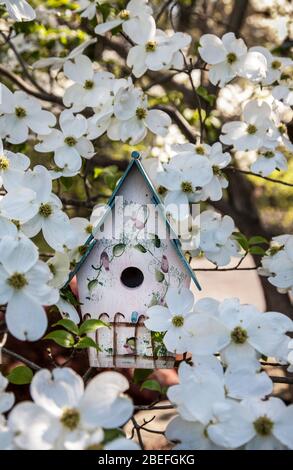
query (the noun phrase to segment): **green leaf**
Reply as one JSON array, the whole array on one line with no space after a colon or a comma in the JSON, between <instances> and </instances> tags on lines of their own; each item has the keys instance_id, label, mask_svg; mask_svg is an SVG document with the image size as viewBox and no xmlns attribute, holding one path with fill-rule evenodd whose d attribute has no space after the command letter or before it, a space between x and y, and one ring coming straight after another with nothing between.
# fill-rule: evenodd
<instances>
[{"instance_id":1,"label":"green leaf","mask_svg":"<svg viewBox=\"0 0 293 470\"><path fill-rule=\"evenodd\" d=\"M134 372L133 378L133 382L134 384L138 384L145 381L149 375L153 372L153 369L136 369Z\"/></svg>"},{"instance_id":2,"label":"green leaf","mask_svg":"<svg viewBox=\"0 0 293 470\"><path fill-rule=\"evenodd\" d=\"M96 279L94 279L88 282L88 288L89 292L93 292L92 291L99 283L100 282Z\"/></svg>"},{"instance_id":3,"label":"green leaf","mask_svg":"<svg viewBox=\"0 0 293 470\"><path fill-rule=\"evenodd\" d=\"M105 444L112 441L117 438L124 437L126 437L125 436L124 432L120 429L104 429L104 441L103 439L104 444Z\"/></svg>"},{"instance_id":4,"label":"green leaf","mask_svg":"<svg viewBox=\"0 0 293 470\"><path fill-rule=\"evenodd\" d=\"M161 244L161 241L157 234L150 234L150 236L154 245L156 248L160 248Z\"/></svg>"},{"instance_id":5,"label":"green leaf","mask_svg":"<svg viewBox=\"0 0 293 470\"><path fill-rule=\"evenodd\" d=\"M201 85L197 88L196 93L212 106L214 104L216 97L215 95L212 95L208 93L208 90Z\"/></svg>"},{"instance_id":6,"label":"green leaf","mask_svg":"<svg viewBox=\"0 0 293 470\"><path fill-rule=\"evenodd\" d=\"M126 248L126 245L124 243L120 243L116 245L113 248L113 256L117 257L121 256L124 252Z\"/></svg>"},{"instance_id":7,"label":"green leaf","mask_svg":"<svg viewBox=\"0 0 293 470\"><path fill-rule=\"evenodd\" d=\"M73 337L72 334L64 330L57 330L50 333L43 338L44 340L46 339L50 339L60 346L67 348L69 348L73 347L75 342Z\"/></svg>"},{"instance_id":8,"label":"green leaf","mask_svg":"<svg viewBox=\"0 0 293 470\"><path fill-rule=\"evenodd\" d=\"M60 179L60 180L62 184L65 188L67 190L68 190L72 187L74 180L73 182L73 177L66 177L62 176Z\"/></svg>"},{"instance_id":9,"label":"green leaf","mask_svg":"<svg viewBox=\"0 0 293 470\"><path fill-rule=\"evenodd\" d=\"M79 330L79 334L82 335L86 334L90 332L93 332L100 328L105 327L109 327L109 324L102 321L103 320L90 319L88 320L87 320L80 326Z\"/></svg>"},{"instance_id":10,"label":"green leaf","mask_svg":"<svg viewBox=\"0 0 293 470\"><path fill-rule=\"evenodd\" d=\"M247 252L249 249L249 243L246 237L242 233L238 232L234 232L233 234L234 238L238 241L239 245Z\"/></svg>"},{"instance_id":11,"label":"green leaf","mask_svg":"<svg viewBox=\"0 0 293 470\"><path fill-rule=\"evenodd\" d=\"M141 390L146 389L154 391L161 393L162 389L161 390L161 386L158 381L154 380L145 380L141 386Z\"/></svg>"},{"instance_id":12,"label":"green leaf","mask_svg":"<svg viewBox=\"0 0 293 470\"><path fill-rule=\"evenodd\" d=\"M112 7L110 4L106 3L102 4L97 4L96 6L99 11L102 14L103 20L104 23L107 19L111 11Z\"/></svg>"},{"instance_id":13,"label":"green leaf","mask_svg":"<svg viewBox=\"0 0 293 470\"><path fill-rule=\"evenodd\" d=\"M70 303L74 306L76 307L80 305L80 303L75 296L71 290L70 286L65 287L67 288L61 290L61 294L62 298Z\"/></svg>"},{"instance_id":14,"label":"green leaf","mask_svg":"<svg viewBox=\"0 0 293 470\"><path fill-rule=\"evenodd\" d=\"M98 345L92 338L86 336L82 338L75 344L74 348L79 349L86 349L92 347L98 350L100 350L99 346Z\"/></svg>"},{"instance_id":15,"label":"green leaf","mask_svg":"<svg viewBox=\"0 0 293 470\"><path fill-rule=\"evenodd\" d=\"M25 366L17 366L8 374L7 378L11 384L20 385L30 384L32 380L33 376L33 372L29 367Z\"/></svg>"},{"instance_id":16,"label":"green leaf","mask_svg":"<svg viewBox=\"0 0 293 470\"><path fill-rule=\"evenodd\" d=\"M78 327L72 320L68 319L61 319L56 323L52 325L53 327L56 326L62 326L69 331L74 334L77 335L79 334L79 329Z\"/></svg>"},{"instance_id":17,"label":"green leaf","mask_svg":"<svg viewBox=\"0 0 293 470\"><path fill-rule=\"evenodd\" d=\"M96 179L100 177L102 174L103 176L104 170L104 168L96 167L94 169L94 179Z\"/></svg>"},{"instance_id":18,"label":"green leaf","mask_svg":"<svg viewBox=\"0 0 293 470\"><path fill-rule=\"evenodd\" d=\"M163 282L165 278L165 275L159 270L155 270L155 277L157 282Z\"/></svg>"},{"instance_id":19,"label":"green leaf","mask_svg":"<svg viewBox=\"0 0 293 470\"><path fill-rule=\"evenodd\" d=\"M261 255L261 256L265 255L266 251L267 250L265 250L259 246L253 246L249 248L249 253L257 255Z\"/></svg>"},{"instance_id":20,"label":"green leaf","mask_svg":"<svg viewBox=\"0 0 293 470\"><path fill-rule=\"evenodd\" d=\"M138 244L134 246L134 248L142 253L146 253L147 251L147 250L142 244Z\"/></svg>"},{"instance_id":21,"label":"green leaf","mask_svg":"<svg viewBox=\"0 0 293 470\"><path fill-rule=\"evenodd\" d=\"M269 244L268 240L265 238L261 236L255 236L251 237L248 241L249 245L262 244Z\"/></svg>"}]
</instances>

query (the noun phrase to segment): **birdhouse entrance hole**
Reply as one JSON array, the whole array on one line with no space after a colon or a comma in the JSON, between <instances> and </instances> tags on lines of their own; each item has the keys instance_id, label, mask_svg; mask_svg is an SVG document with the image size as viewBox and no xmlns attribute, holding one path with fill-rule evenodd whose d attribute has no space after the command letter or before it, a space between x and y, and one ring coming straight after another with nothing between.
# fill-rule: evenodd
<instances>
[{"instance_id":1,"label":"birdhouse entrance hole","mask_svg":"<svg viewBox=\"0 0 293 470\"><path fill-rule=\"evenodd\" d=\"M121 281L123 285L130 288L134 288L138 287L142 284L144 280L144 276L141 270L136 267L127 267L129 268L124 269L121 275Z\"/></svg>"}]
</instances>

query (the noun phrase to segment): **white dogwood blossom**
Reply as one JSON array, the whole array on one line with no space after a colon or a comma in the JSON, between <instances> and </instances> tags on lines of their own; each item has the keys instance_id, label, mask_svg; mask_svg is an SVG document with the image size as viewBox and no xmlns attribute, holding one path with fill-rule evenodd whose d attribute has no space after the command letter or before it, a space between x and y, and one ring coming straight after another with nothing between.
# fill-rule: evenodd
<instances>
[{"instance_id":1,"label":"white dogwood blossom","mask_svg":"<svg viewBox=\"0 0 293 470\"><path fill-rule=\"evenodd\" d=\"M115 79L114 75L108 72L96 72L90 59L84 55L79 55L73 59L75 60L67 60L64 65L64 74L74 83L65 90L63 98L65 106L70 107L70 105L73 112L79 112L88 107L95 107L100 106L105 103L112 89Z\"/></svg>"},{"instance_id":2,"label":"white dogwood blossom","mask_svg":"<svg viewBox=\"0 0 293 470\"><path fill-rule=\"evenodd\" d=\"M26 0L1 0L0 3L5 5L7 9L8 13L12 19L19 22L24 21L31 21L35 19L36 15L35 11Z\"/></svg>"},{"instance_id":3,"label":"white dogwood blossom","mask_svg":"<svg viewBox=\"0 0 293 470\"><path fill-rule=\"evenodd\" d=\"M293 63L290 58L283 57L279 57L272 54L267 48L259 46L255 46L250 49L250 51L257 52L261 53L266 59L268 68L266 75L261 81L263 85L271 85L276 81L280 80L282 73L286 67L291 66Z\"/></svg>"},{"instance_id":4,"label":"white dogwood blossom","mask_svg":"<svg viewBox=\"0 0 293 470\"><path fill-rule=\"evenodd\" d=\"M177 145L173 147L176 153L169 162L161 166L156 176L156 180L159 187L159 192L165 194L166 190L168 191L165 197L164 202L167 212L171 213L174 219L179 219L185 218L189 213L188 203L196 201L196 191L200 189L212 181L213 177L213 171L211 163L207 157L208 148L207 144L201 145L188 144Z\"/></svg>"},{"instance_id":5,"label":"white dogwood blossom","mask_svg":"<svg viewBox=\"0 0 293 470\"><path fill-rule=\"evenodd\" d=\"M209 426L208 431L210 438L219 445L224 447L235 448L245 445L245 449L250 450L281 450L286 448L293 449L292 435L293 427L292 421L293 405L287 407L279 398L271 397L266 401L262 401L258 399L246 399L240 404L230 404L226 406L219 406L217 410L217 421Z\"/></svg>"},{"instance_id":6,"label":"white dogwood blossom","mask_svg":"<svg viewBox=\"0 0 293 470\"><path fill-rule=\"evenodd\" d=\"M164 31L157 29L147 41L146 41L144 37L138 38L137 45L134 45L129 51L127 58L127 65L132 68L132 71L135 77L141 77L148 69L153 71L166 70L172 68L181 69L183 66L183 58L180 52L180 50L190 45L191 37L185 33L175 33L171 36L168 36Z\"/></svg>"},{"instance_id":7,"label":"white dogwood blossom","mask_svg":"<svg viewBox=\"0 0 293 470\"><path fill-rule=\"evenodd\" d=\"M34 402L24 402L17 405L10 414L8 422L10 430L14 433L15 444L21 449L31 450L68 449L84 449L86 443L89 448L97 444L101 445L104 438L103 428L110 429L123 425L131 416L133 411L133 403L124 393L129 387L127 379L117 372L104 372L95 377L85 388L82 378L70 368L56 368L51 372L45 369L36 373L32 381L30 391Z\"/></svg>"},{"instance_id":8,"label":"white dogwood blossom","mask_svg":"<svg viewBox=\"0 0 293 470\"><path fill-rule=\"evenodd\" d=\"M236 150L258 150L264 146L268 139L266 139L268 130L273 126L271 119L272 110L268 103L264 101L259 103L257 100L252 100L246 104L243 110L243 121L238 121L228 122L223 125L222 130L223 133L220 137L221 142L227 145L233 145Z\"/></svg>"},{"instance_id":9,"label":"white dogwood blossom","mask_svg":"<svg viewBox=\"0 0 293 470\"><path fill-rule=\"evenodd\" d=\"M11 392L7 392L6 389L8 384L8 380L3 376L1 372L0 373L0 418L1 420L1 415L11 409L14 403L15 399L14 394ZM1 438L0 437L0 441L1 443ZM0 445L0 450L1 448L1 444ZM1 436L1 432L0 430L0 434Z\"/></svg>"},{"instance_id":10,"label":"white dogwood blossom","mask_svg":"<svg viewBox=\"0 0 293 470\"><path fill-rule=\"evenodd\" d=\"M145 322L145 326L152 331L166 332L164 339L164 343L168 351L173 352L182 353L186 352L186 341L187 333L185 329L185 320L193 307L194 297L191 291L183 287L179 293L175 288L169 288L169 289L166 295L166 306L160 305L155 305L147 309L147 319Z\"/></svg>"},{"instance_id":11,"label":"white dogwood blossom","mask_svg":"<svg viewBox=\"0 0 293 470\"><path fill-rule=\"evenodd\" d=\"M186 233L182 233L181 237L184 250L188 251L194 256L196 256L202 252L208 260L219 266L224 266L230 263L232 256L238 256L240 249L239 245L232 235L236 231L233 219L229 216L226 215L222 217L221 214L211 210L208 210L203 212L192 221L192 226L190 231Z\"/></svg>"},{"instance_id":12,"label":"white dogwood blossom","mask_svg":"<svg viewBox=\"0 0 293 470\"><path fill-rule=\"evenodd\" d=\"M80 13L82 18L86 18L90 20L92 20L96 15L97 4L103 4L105 0L97 0L99 1L93 0L77 0L76 3L78 6L77 12L79 12Z\"/></svg>"},{"instance_id":13,"label":"white dogwood blossom","mask_svg":"<svg viewBox=\"0 0 293 470\"><path fill-rule=\"evenodd\" d=\"M164 136L166 135L171 124L171 120L168 114L163 111L156 109L148 109L148 101L147 97L140 88L136 88L132 84L120 88L114 99L113 105L114 119L111 120L107 133L108 137L112 140L121 140L125 142L129 141L131 145L135 145L144 139L148 130L157 135Z\"/></svg>"},{"instance_id":14,"label":"white dogwood blossom","mask_svg":"<svg viewBox=\"0 0 293 470\"><path fill-rule=\"evenodd\" d=\"M1 99L0 104L0 137L8 139L6 140L13 144L19 144L24 142L27 140L29 133L29 129L38 134L46 135L50 133L52 128L56 122L56 118L51 112L43 110L39 101L22 91L11 92L5 85L0 84Z\"/></svg>"},{"instance_id":15,"label":"white dogwood blossom","mask_svg":"<svg viewBox=\"0 0 293 470\"><path fill-rule=\"evenodd\" d=\"M261 81L266 76L267 70L267 62L265 56L259 52L253 51L247 51L247 47L242 39L236 39L235 33L225 33L221 39L212 34L206 34L200 37L200 44L199 53L202 59L210 65L209 76L210 81L215 85L223 86L237 76L244 77L257 82Z\"/></svg>"},{"instance_id":16,"label":"white dogwood blossom","mask_svg":"<svg viewBox=\"0 0 293 470\"><path fill-rule=\"evenodd\" d=\"M53 305L59 298L59 292L48 285L52 275L46 263L39 261L37 246L27 238L22 236L10 237L6 236L1 239L0 246L0 300L1 304L7 304L5 318L8 329L12 335L21 340L25 340L34 341L42 337L46 330L47 326L47 317L43 305Z\"/></svg>"},{"instance_id":17,"label":"white dogwood blossom","mask_svg":"<svg viewBox=\"0 0 293 470\"><path fill-rule=\"evenodd\" d=\"M293 293L293 236L288 234L288 235L277 236L272 239L273 241L272 246L267 255L262 258L262 267L258 269L260 274L268 277L269 282L276 287L280 292L285 293L289 292Z\"/></svg>"},{"instance_id":18,"label":"white dogwood blossom","mask_svg":"<svg viewBox=\"0 0 293 470\"><path fill-rule=\"evenodd\" d=\"M15 450L15 447L13 443L13 434L9 429L7 422L4 416L0 415L0 450Z\"/></svg>"},{"instance_id":19,"label":"white dogwood blossom","mask_svg":"<svg viewBox=\"0 0 293 470\"><path fill-rule=\"evenodd\" d=\"M287 160L283 153L277 149L276 150L268 149L260 149L257 153L257 158L255 162L251 165L251 169L254 173L259 174L263 176L267 176L271 174L275 170L283 171L287 170L288 166Z\"/></svg>"},{"instance_id":20,"label":"white dogwood blossom","mask_svg":"<svg viewBox=\"0 0 293 470\"><path fill-rule=\"evenodd\" d=\"M99 24L95 29L96 34L102 35L121 25L124 33L128 35L130 39L136 43L140 43L142 41L147 41L152 38L156 30L156 24L154 19L152 16L152 7L148 4L148 0L131 0L126 6L125 8L104 23Z\"/></svg>"},{"instance_id":21,"label":"white dogwood blossom","mask_svg":"<svg viewBox=\"0 0 293 470\"><path fill-rule=\"evenodd\" d=\"M49 135L45 136L38 136L40 143L35 146L35 149L39 152L47 153L54 152L54 160L58 169L63 169L63 176L72 176L78 173L81 167L82 161L81 157L88 159L94 155L94 148L92 144L85 136L87 132L87 121L85 117L80 114L74 116L71 111L66 110L61 113L59 120L61 131L57 129L53 129Z\"/></svg>"},{"instance_id":22,"label":"white dogwood blossom","mask_svg":"<svg viewBox=\"0 0 293 470\"><path fill-rule=\"evenodd\" d=\"M279 358L284 360L284 348L288 343L288 338L285 333L292 331L293 323L290 319L281 313L273 312L260 313L253 305L241 305L238 299L227 299L218 305L218 310L216 310L213 301L212 304L215 317L226 327L229 333L229 339L228 343L221 351L221 356L225 364L232 366L236 366L238 362L245 364L255 364L255 361L262 355Z\"/></svg>"},{"instance_id":23,"label":"white dogwood blossom","mask_svg":"<svg viewBox=\"0 0 293 470\"><path fill-rule=\"evenodd\" d=\"M288 370L289 372L293 372L293 340L290 340L288 344L289 351L288 358L287 358L290 365L289 366Z\"/></svg>"},{"instance_id":24,"label":"white dogwood blossom","mask_svg":"<svg viewBox=\"0 0 293 470\"><path fill-rule=\"evenodd\" d=\"M265 372L257 373L240 368L236 370L228 370L224 375L219 362L214 358L202 358L192 366L182 362L179 368L179 384L168 388L168 398L175 404L179 414L167 425L166 436L169 440L180 442L174 449L196 450L234 449L246 444L248 449L257 448L273 449L276 445L282 448L284 444L290 448L292 444L286 432L282 432L285 422L289 424L291 418L286 418L285 410L291 411L291 406L287 408L281 400L272 398L267 401L260 400L272 392L272 383ZM277 413L272 412L275 407ZM273 431L275 424L277 429ZM277 443L276 438L281 442Z\"/></svg>"},{"instance_id":25,"label":"white dogwood blossom","mask_svg":"<svg viewBox=\"0 0 293 470\"><path fill-rule=\"evenodd\" d=\"M30 164L30 159L25 155L21 153L14 153L10 151L4 150L2 141L0 138L0 186L3 185L6 190L11 190L16 187L21 185L24 175L25 170L27 170Z\"/></svg>"},{"instance_id":26,"label":"white dogwood blossom","mask_svg":"<svg viewBox=\"0 0 293 470\"><path fill-rule=\"evenodd\" d=\"M64 251L66 240L70 232L70 224L68 216L62 210L62 203L58 197L52 192L52 181L49 172L45 167L37 165L34 169L27 172L22 187L6 194L0 202L0 207L5 215L9 218L20 221L22 224L21 230L29 237L33 237L41 231L47 243L53 248L59 251Z\"/></svg>"},{"instance_id":27,"label":"white dogwood blossom","mask_svg":"<svg viewBox=\"0 0 293 470\"><path fill-rule=\"evenodd\" d=\"M208 198L212 201L216 201L220 200L223 196L223 189L226 189L228 186L228 180L223 170L231 161L231 155L227 152L223 152L222 146L220 142L217 142L211 146L206 145L206 156L210 163L213 172L213 176L207 184L203 185L202 189L197 192L195 196L195 201L204 201L208 199Z\"/></svg>"}]
</instances>

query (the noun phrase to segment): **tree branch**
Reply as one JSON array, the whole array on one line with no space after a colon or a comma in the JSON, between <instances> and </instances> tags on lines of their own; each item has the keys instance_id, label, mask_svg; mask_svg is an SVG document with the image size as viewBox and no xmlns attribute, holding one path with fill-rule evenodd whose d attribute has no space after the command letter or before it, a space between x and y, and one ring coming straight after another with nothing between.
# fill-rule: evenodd
<instances>
[{"instance_id":1,"label":"tree branch","mask_svg":"<svg viewBox=\"0 0 293 470\"><path fill-rule=\"evenodd\" d=\"M41 368L41 367L36 364L28 359L17 353L8 349L5 347L3 347L2 350L3 353L23 363L32 369L37 371L42 369Z\"/></svg>"},{"instance_id":2,"label":"tree branch","mask_svg":"<svg viewBox=\"0 0 293 470\"><path fill-rule=\"evenodd\" d=\"M284 181L268 177L257 174L251 171L245 170L240 169L235 167L230 166L225 168L225 171L236 172L244 174L249 175L256 177L275 183L291 187L293 187L293 183L291 183Z\"/></svg>"},{"instance_id":3,"label":"tree branch","mask_svg":"<svg viewBox=\"0 0 293 470\"><path fill-rule=\"evenodd\" d=\"M134 416L131 419L134 428L136 432L139 443L140 446L143 451L145 449L143 441L141 434L141 427L137 422Z\"/></svg>"},{"instance_id":4,"label":"tree branch","mask_svg":"<svg viewBox=\"0 0 293 470\"><path fill-rule=\"evenodd\" d=\"M62 99L57 96L52 94L48 94L47 92L42 92L36 91L30 87L27 83L18 76L8 70L7 69L7 68L2 65L0 65L0 76L1 74L7 78L12 82L17 85L20 89L24 91L30 95L35 97L41 100L53 103L58 105L64 107L62 100Z\"/></svg>"}]
</instances>

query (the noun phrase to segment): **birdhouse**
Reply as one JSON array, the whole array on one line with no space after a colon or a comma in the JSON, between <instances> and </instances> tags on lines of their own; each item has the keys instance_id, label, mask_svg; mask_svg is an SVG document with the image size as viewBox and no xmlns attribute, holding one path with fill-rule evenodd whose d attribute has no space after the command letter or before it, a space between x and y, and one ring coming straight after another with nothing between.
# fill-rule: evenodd
<instances>
[{"instance_id":1,"label":"birdhouse","mask_svg":"<svg viewBox=\"0 0 293 470\"><path fill-rule=\"evenodd\" d=\"M149 331L144 325L148 308L157 304L163 305L166 294L170 287L189 287L192 280L200 288L196 278L181 250L179 241L173 232L162 208L160 198L148 177L141 163L137 152L133 152L131 161L108 202L107 209L95 229L94 233L88 240L86 253L71 274L70 279L76 276L78 293L83 318L101 319L110 325L99 329L91 336L99 345L100 351L90 348L89 354L90 365L94 367L141 368L173 368L175 356L167 351L162 340L162 334Z\"/></svg>"}]
</instances>

